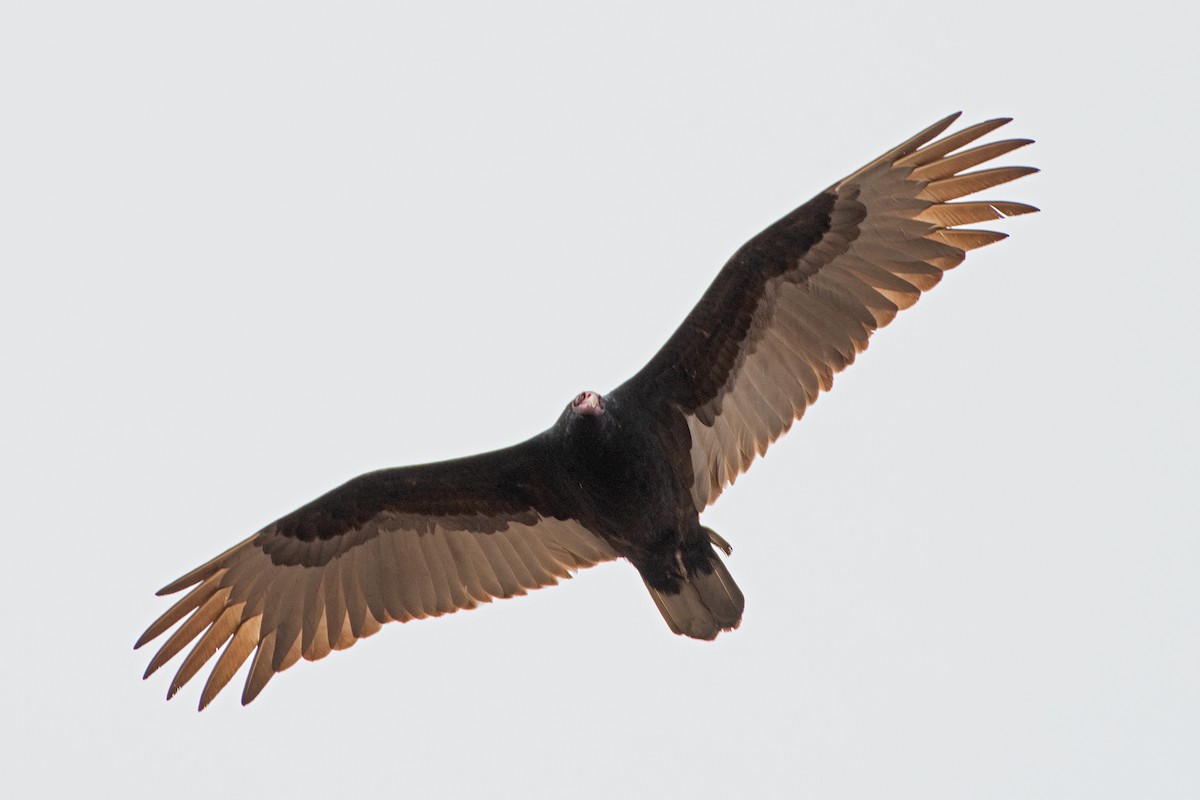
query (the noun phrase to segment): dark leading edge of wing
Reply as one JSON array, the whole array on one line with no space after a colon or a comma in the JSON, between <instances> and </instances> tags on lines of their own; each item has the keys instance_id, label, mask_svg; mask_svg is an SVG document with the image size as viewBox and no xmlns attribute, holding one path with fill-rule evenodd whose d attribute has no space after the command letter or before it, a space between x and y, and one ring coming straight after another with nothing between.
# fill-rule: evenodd
<instances>
[{"instance_id":1,"label":"dark leading edge of wing","mask_svg":"<svg viewBox=\"0 0 1200 800\"><path fill-rule=\"evenodd\" d=\"M962 150L966 145L1009 121L1003 118L981 123L928 144L958 118L957 113L933 125L820 194L754 237L735 253L676 332L644 368L617 391L643 402L663 402L686 419L692 440L693 497L698 511L706 507L816 400L820 392L830 390L834 376L866 348L869 336L936 284L945 271L959 264L968 250L1001 240L1006 234L954 227L1037 211L1033 206L1011 202L948 202L1038 171L1028 167L1008 167L962 172L1030 143L1029 139L1011 139Z\"/></svg>"},{"instance_id":2,"label":"dark leading edge of wing","mask_svg":"<svg viewBox=\"0 0 1200 800\"><path fill-rule=\"evenodd\" d=\"M140 648L186 618L150 661L146 677L195 641L169 687L170 698L224 646L201 694L200 709L204 708L254 653L241 702L251 702L271 677L303 658L314 661L378 631L383 623L445 614L556 583L573 571L616 557L609 545L558 509L539 437L512 448L454 461L382 471L360 476L286 516L159 591L160 596L195 587L151 625L135 645Z\"/></svg>"}]
</instances>

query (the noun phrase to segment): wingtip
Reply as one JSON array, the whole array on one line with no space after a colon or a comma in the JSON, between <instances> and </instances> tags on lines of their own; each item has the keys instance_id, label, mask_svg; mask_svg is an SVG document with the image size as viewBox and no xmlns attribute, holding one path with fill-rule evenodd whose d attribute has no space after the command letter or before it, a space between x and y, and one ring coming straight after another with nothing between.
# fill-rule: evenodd
<instances>
[{"instance_id":1,"label":"wingtip","mask_svg":"<svg viewBox=\"0 0 1200 800\"><path fill-rule=\"evenodd\" d=\"M252 701L256 699L265 687L267 683L276 673L273 671L266 675L265 679L261 678L255 681L255 674L254 665L252 664L250 673L245 684L240 698L240 702L243 707L249 705Z\"/></svg>"},{"instance_id":2,"label":"wingtip","mask_svg":"<svg viewBox=\"0 0 1200 800\"><path fill-rule=\"evenodd\" d=\"M986 119L970 127L986 127L986 131L990 132L1011 123L1014 119L1013 117L1004 116Z\"/></svg>"},{"instance_id":3,"label":"wingtip","mask_svg":"<svg viewBox=\"0 0 1200 800\"><path fill-rule=\"evenodd\" d=\"M162 597L177 593L182 590L199 583L201 579L198 577L193 577L195 571L181 577L157 590L155 596Z\"/></svg>"},{"instance_id":4,"label":"wingtip","mask_svg":"<svg viewBox=\"0 0 1200 800\"><path fill-rule=\"evenodd\" d=\"M963 111L956 111L941 119L927 128L912 139L922 138L922 144L929 141L939 135L947 129L962 116Z\"/></svg>"},{"instance_id":5,"label":"wingtip","mask_svg":"<svg viewBox=\"0 0 1200 800\"><path fill-rule=\"evenodd\" d=\"M1031 175L1037 174L1041 172L1040 168L1028 166L1015 166L1011 167L1005 167L1000 169L1009 170L1013 177L1004 182L1006 182Z\"/></svg>"},{"instance_id":6,"label":"wingtip","mask_svg":"<svg viewBox=\"0 0 1200 800\"><path fill-rule=\"evenodd\" d=\"M997 209L1007 218L1040 212L1041 208L1025 203L1011 202L1007 202Z\"/></svg>"},{"instance_id":7,"label":"wingtip","mask_svg":"<svg viewBox=\"0 0 1200 800\"><path fill-rule=\"evenodd\" d=\"M194 578L189 580L187 575L185 577L177 580L157 590L154 594L159 597L163 597L175 594L200 582L202 578Z\"/></svg>"}]
</instances>

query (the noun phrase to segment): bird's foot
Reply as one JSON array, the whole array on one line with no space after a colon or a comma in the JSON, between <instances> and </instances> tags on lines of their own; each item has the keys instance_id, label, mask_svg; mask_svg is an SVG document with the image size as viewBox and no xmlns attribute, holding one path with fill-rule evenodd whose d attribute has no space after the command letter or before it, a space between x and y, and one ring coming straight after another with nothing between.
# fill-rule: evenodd
<instances>
[{"instance_id":1,"label":"bird's foot","mask_svg":"<svg viewBox=\"0 0 1200 800\"><path fill-rule=\"evenodd\" d=\"M716 532L709 528L705 527L704 529L708 536L710 543L723 551L726 556L730 556L733 550L732 545Z\"/></svg>"}]
</instances>

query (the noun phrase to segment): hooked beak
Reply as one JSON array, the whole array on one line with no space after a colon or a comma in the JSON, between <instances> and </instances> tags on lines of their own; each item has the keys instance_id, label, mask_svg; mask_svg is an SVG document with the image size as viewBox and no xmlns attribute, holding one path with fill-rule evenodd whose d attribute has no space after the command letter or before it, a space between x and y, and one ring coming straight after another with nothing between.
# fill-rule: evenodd
<instances>
[{"instance_id":1,"label":"hooked beak","mask_svg":"<svg viewBox=\"0 0 1200 800\"><path fill-rule=\"evenodd\" d=\"M603 400L600 395L590 392L583 392L577 396L573 402L572 407L573 411L577 414L595 416L603 412L604 408Z\"/></svg>"}]
</instances>

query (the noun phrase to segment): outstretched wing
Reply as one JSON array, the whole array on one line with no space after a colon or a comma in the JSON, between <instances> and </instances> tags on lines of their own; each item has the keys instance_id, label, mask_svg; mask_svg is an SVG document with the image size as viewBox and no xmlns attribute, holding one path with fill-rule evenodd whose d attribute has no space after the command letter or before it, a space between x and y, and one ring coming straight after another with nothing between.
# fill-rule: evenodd
<instances>
[{"instance_id":1,"label":"outstretched wing","mask_svg":"<svg viewBox=\"0 0 1200 800\"><path fill-rule=\"evenodd\" d=\"M953 123L957 113L933 125L836 184L752 238L728 262L685 321L650 362L618 391L669 406L685 417L689 431L694 503L699 511L711 503L832 384L834 374L847 366L867 345L869 336L936 284L944 272L960 263L968 250L1004 239L1006 234L956 227L1036 211L1034 207L1009 201L948 202L1038 171L1027 167L1005 167L963 172L1031 142L1013 138L964 150L960 149L1010 120L986 121L928 144Z\"/></svg>"},{"instance_id":2,"label":"outstretched wing","mask_svg":"<svg viewBox=\"0 0 1200 800\"><path fill-rule=\"evenodd\" d=\"M512 448L456 461L376 472L360 476L277 521L159 591L160 596L195 587L151 625L135 645L141 647L184 619L151 660L146 677L195 641L170 685L170 698L224 646L202 692L199 708L203 709L254 653L241 702L253 701L271 677L303 658L314 661L380 630L381 624L449 613L556 583L574 570L617 557L608 544L556 507L537 438Z\"/></svg>"}]
</instances>

